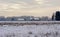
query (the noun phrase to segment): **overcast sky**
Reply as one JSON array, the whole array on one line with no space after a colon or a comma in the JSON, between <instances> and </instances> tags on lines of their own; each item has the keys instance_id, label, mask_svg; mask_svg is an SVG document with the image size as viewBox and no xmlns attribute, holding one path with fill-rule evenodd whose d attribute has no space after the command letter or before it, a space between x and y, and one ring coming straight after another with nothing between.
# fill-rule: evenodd
<instances>
[{"instance_id":1,"label":"overcast sky","mask_svg":"<svg viewBox=\"0 0 60 37\"><path fill-rule=\"evenodd\" d=\"M60 0L0 0L0 16L17 16L26 15L39 16L47 16L51 17L52 13L58 10L60 10Z\"/></svg>"}]
</instances>

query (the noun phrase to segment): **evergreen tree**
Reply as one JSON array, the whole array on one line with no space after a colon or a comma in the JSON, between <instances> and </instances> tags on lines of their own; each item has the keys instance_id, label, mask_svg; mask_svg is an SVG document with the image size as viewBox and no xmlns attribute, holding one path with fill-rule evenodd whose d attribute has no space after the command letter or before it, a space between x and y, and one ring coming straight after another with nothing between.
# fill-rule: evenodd
<instances>
[{"instance_id":1,"label":"evergreen tree","mask_svg":"<svg viewBox=\"0 0 60 37\"><path fill-rule=\"evenodd\" d=\"M56 19L56 21L60 21L60 11L56 11L55 21Z\"/></svg>"},{"instance_id":2,"label":"evergreen tree","mask_svg":"<svg viewBox=\"0 0 60 37\"><path fill-rule=\"evenodd\" d=\"M53 12L52 19L53 21L54 19L54 14Z\"/></svg>"}]
</instances>

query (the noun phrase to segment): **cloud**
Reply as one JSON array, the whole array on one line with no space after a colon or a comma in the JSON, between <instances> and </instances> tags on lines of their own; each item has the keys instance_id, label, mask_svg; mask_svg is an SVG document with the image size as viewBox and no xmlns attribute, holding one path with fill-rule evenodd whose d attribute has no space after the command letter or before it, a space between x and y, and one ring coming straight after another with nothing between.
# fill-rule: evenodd
<instances>
[{"instance_id":1,"label":"cloud","mask_svg":"<svg viewBox=\"0 0 60 37\"><path fill-rule=\"evenodd\" d=\"M59 7L60 9L60 1L59 3L60 0L0 0L0 15L8 16L19 15L29 15L40 16L44 15L43 16L47 15L48 16L52 15L53 11L60 10ZM5 13L6 13L6 14L5 15Z\"/></svg>"},{"instance_id":2,"label":"cloud","mask_svg":"<svg viewBox=\"0 0 60 37\"><path fill-rule=\"evenodd\" d=\"M7 3L9 4L5 3L0 3L0 11L8 11L13 10L11 11L16 10L20 10L24 8L26 8L26 6L27 4L23 2L19 2L21 3Z\"/></svg>"},{"instance_id":3,"label":"cloud","mask_svg":"<svg viewBox=\"0 0 60 37\"><path fill-rule=\"evenodd\" d=\"M34 0L39 4L44 4L44 0Z\"/></svg>"}]
</instances>

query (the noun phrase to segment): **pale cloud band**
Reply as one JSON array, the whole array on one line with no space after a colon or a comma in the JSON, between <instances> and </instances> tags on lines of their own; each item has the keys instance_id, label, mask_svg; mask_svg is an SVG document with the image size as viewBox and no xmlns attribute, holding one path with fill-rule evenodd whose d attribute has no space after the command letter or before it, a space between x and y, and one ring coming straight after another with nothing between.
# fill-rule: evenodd
<instances>
[{"instance_id":1,"label":"pale cloud band","mask_svg":"<svg viewBox=\"0 0 60 37\"><path fill-rule=\"evenodd\" d=\"M60 10L59 7L60 9L59 5L60 6L59 2L60 3L59 1L60 1L60 0L4 0L0 0L0 15L3 16L15 16L26 15L39 16L47 16L51 17L52 13L57 10Z\"/></svg>"}]
</instances>

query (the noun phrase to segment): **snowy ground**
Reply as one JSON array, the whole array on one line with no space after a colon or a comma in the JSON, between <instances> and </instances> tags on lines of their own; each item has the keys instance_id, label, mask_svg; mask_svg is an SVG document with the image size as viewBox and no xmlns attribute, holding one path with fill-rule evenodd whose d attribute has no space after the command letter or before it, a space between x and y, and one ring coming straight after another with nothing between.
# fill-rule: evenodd
<instances>
[{"instance_id":1,"label":"snowy ground","mask_svg":"<svg viewBox=\"0 0 60 37\"><path fill-rule=\"evenodd\" d=\"M45 22L41 21L38 22L36 21L31 22L33 21L28 21L24 22L26 21L18 22L19 21L16 22L12 21L14 22L8 21L10 22L6 21L4 21L0 22L1 23L27 23L25 22L32 23L39 23L39 25L34 25L36 24L32 25L21 25L15 26L11 25L7 26L9 25L2 25L4 26L0 25L0 37L60 37L60 22L58 21L59 22L55 21L51 21L47 22L49 21L43 21ZM40 25L43 24L45 25ZM48 24L47 25L47 23L48 23Z\"/></svg>"},{"instance_id":2,"label":"snowy ground","mask_svg":"<svg viewBox=\"0 0 60 37\"><path fill-rule=\"evenodd\" d=\"M60 24L56 24L52 25L30 25L18 26L11 26L3 25L5 26L0 26L0 37L60 37Z\"/></svg>"}]
</instances>

